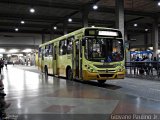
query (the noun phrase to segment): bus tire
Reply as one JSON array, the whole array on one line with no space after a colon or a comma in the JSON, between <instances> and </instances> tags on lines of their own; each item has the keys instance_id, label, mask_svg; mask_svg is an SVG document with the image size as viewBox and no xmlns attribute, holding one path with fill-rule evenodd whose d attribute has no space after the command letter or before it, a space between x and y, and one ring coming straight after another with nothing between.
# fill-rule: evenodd
<instances>
[{"instance_id":1,"label":"bus tire","mask_svg":"<svg viewBox=\"0 0 160 120\"><path fill-rule=\"evenodd\" d=\"M73 73L71 68L70 68L68 69L67 70L67 79L69 80L73 80Z\"/></svg>"},{"instance_id":2,"label":"bus tire","mask_svg":"<svg viewBox=\"0 0 160 120\"><path fill-rule=\"evenodd\" d=\"M106 81L107 80L97 80L99 84L104 84Z\"/></svg>"},{"instance_id":3,"label":"bus tire","mask_svg":"<svg viewBox=\"0 0 160 120\"><path fill-rule=\"evenodd\" d=\"M48 76L48 69L46 65L44 68L45 77L46 76Z\"/></svg>"}]
</instances>

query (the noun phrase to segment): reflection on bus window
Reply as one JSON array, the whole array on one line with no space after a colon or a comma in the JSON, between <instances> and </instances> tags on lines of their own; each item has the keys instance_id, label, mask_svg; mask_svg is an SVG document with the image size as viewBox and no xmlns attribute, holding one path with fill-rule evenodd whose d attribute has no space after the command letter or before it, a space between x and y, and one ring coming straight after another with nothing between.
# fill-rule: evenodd
<instances>
[{"instance_id":1,"label":"reflection on bus window","mask_svg":"<svg viewBox=\"0 0 160 120\"><path fill-rule=\"evenodd\" d=\"M124 59L123 42L122 40L118 39L101 38L93 39L95 38L87 38L86 41L85 51L85 55L86 59L90 60L91 61L101 62L99 61L104 60L106 62L113 62L122 61Z\"/></svg>"},{"instance_id":2,"label":"reflection on bus window","mask_svg":"<svg viewBox=\"0 0 160 120\"><path fill-rule=\"evenodd\" d=\"M62 40L61 42L60 40L59 51L60 49L59 53L60 55L64 55L67 54L67 41L66 40Z\"/></svg>"},{"instance_id":3,"label":"reflection on bus window","mask_svg":"<svg viewBox=\"0 0 160 120\"><path fill-rule=\"evenodd\" d=\"M51 44L50 43L49 48L48 52L49 50L49 55L52 56L53 54L53 45Z\"/></svg>"},{"instance_id":4,"label":"reflection on bus window","mask_svg":"<svg viewBox=\"0 0 160 120\"><path fill-rule=\"evenodd\" d=\"M46 45L45 48L45 56L46 58L49 54L49 45Z\"/></svg>"},{"instance_id":5,"label":"reflection on bus window","mask_svg":"<svg viewBox=\"0 0 160 120\"><path fill-rule=\"evenodd\" d=\"M71 37L67 39L67 54L71 54L72 52L72 43L74 39L74 37Z\"/></svg>"}]
</instances>

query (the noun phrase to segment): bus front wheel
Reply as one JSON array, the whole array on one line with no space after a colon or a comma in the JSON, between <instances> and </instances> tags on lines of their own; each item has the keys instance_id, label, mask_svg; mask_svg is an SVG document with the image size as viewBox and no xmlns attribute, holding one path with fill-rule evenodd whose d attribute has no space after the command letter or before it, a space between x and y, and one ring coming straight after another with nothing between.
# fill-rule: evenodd
<instances>
[{"instance_id":1,"label":"bus front wheel","mask_svg":"<svg viewBox=\"0 0 160 120\"><path fill-rule=\"evenodd\" d=\"M67 71L67 79L69 80L73 80L73 73L71 69L69 68Z\"/></svg>"},{"instance_id":2,"label":"bus front wheel","mask_svg":"<svg viewBox=\"0 0 160 120\"><path fill-rule=\"evenodd\" d=\"M97 80L99 84L104 84L106 81L107 80Z\"/></svg>"}]
</instances>

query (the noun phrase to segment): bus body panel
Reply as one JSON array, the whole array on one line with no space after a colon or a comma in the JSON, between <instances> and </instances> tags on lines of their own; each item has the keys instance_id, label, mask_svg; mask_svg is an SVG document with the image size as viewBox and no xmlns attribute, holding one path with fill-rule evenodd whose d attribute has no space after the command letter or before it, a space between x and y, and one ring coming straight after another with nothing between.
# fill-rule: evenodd
<instances>
[{"instance_id":1,"label":"bus body panel","mask_svg":"<svg viewBox=\"0 0 160 120\"><path fill-rule=\"evenodd\" d=\"M49 57L51 56L43 58L45 59L44 62L44 66L47 66L48 70L48 74L53 74L53 66L52 68L53 64L52 66L53 61L53 57Z\"/></svg>"},{"instance_id":2,"label":"bus body panel","mask_svg":"<svg viewBox=\"0 0 160 120\"><path fill-rule=\"evenodd\" d=\"M44 67L47 66L49 75L50 74L57 75L59 76L66 77L67 69L70 68L72 69L73 74L73 78L77 79L88 80L98 80L123 79L125 75L124 58L122 61L105 63L101 62L98 62L87 60L85 56L86 53L85 48L82 44L84 42L82 42L84 37L85 29L89 29L87 28L83 28L81 29L76 31L56 39L48 42L39 46L44 49L46 45L53 44L53 53L52 57L44 57L44 55L41 55L38 60L39 60L38 65L42 72L44 72ZM60 41L64 41L66 45L67 43L68 45L68 38L72 36L74 36L74 40L72 42L72 53L70 54L60 55L60 52L64 52L63 50L61 51L62 48L61 47ZM115 67L98 67L101 66L108 66L113 66ZM111 29L99 28L102 29L109 30ZM75 52L78 51L77 53Z\"/></svg>"},{"instance_id":3,"label":"bus body panel","mask_svg":"<svg viewBox=\"0 0 160 120\"><path fill-rule=\"evenodd\" d=\"M66 70L67 66L70 66L72 69L72 65L71 56L72 58L71 53L70 55L66 55L60 56L58 58L59 63L58 61L58 66L59 76L66 77Z\"/></svg>"}]
</instances>

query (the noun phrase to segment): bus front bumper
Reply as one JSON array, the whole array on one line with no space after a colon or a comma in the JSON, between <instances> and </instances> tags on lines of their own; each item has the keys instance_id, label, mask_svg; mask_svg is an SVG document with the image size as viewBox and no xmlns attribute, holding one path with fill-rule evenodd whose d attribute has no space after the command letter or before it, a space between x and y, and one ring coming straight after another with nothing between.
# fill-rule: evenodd
<instances>
[{"instance_id":1,"label":"bus front bumper","mask_svg":"<svg viewBox=\"0 0 160 120\"><path fill-rule=\"evenodd\" d=\"M92 73L85 70L83 72L83 80L109 80L113 79L111 80L116 79L124 79L125 75L125 71L113 73Z\"/></svg>"}]
</instances>

